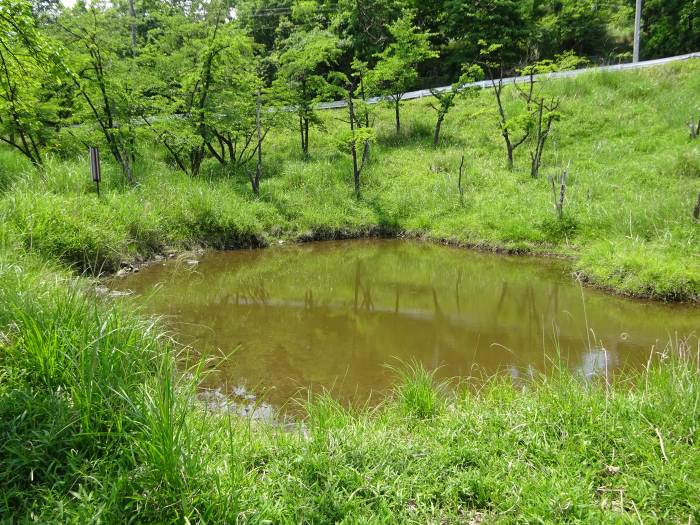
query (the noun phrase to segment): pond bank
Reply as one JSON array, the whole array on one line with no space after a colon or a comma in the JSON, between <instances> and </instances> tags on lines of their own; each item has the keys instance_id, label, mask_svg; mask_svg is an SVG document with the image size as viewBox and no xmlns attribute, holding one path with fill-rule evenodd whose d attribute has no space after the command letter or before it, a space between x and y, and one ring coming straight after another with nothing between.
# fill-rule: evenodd
<instances>
[{"instance_id":1,"label":"pond bank","mask_svg":"<svg viewBox=\"0 0 700 525\"><path fill-rule=\"evenodd\" d=\"M240 242L235 242L222 246L209 247L204 245L182 249L168 249L161 252L133 256L129 259L121 259L119 267L99 274L102 280L108 280L115 276L120 278L146 267L175 257L186 258L195 258L208 250L226 251L264 248L286 244L300 244L329 241L375 239L389 239L417 241L486 253L560 260L571 264L571 278L586 286L598 289L613 295L637 299L674 303L700 304L700 293L660 295L651 287L638 290L627 290L608 284L587 273L581 266L575 253L537 246L516 246L505 244L501 245L484 242L464 242L455 237L435 237L429 234L419 232L394 230L379 227L363 231L353 231L345 229L302 233L295 236L276 237L272 236L248 237Z\"/></svg>"}]
</instances>

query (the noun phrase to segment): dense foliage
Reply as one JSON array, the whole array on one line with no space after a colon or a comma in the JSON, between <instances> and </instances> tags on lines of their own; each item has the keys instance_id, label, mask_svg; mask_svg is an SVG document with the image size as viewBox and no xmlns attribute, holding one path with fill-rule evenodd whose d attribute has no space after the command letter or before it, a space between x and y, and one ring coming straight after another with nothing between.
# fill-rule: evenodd
<instances>
[{"instance_id":1,"label":"dense foliage","mask_svg":"<svg viewBox=\"0 0 700 525\"><path fill-rule=\"evenodd\" d=\"M245 173L257 193L262 146L269 129L275 125L298 131L305 156L310 152L309 129L321 124L314 110L318 102L339 97L332 78L356 75L352 64L363 64L363 79L351 98L363 100L376 94L393 100L397 132L400 128L400 107L403 93L417 87L451 84L482 59L485 45L500 48L497 74L516 71L530 63L571 52L595 61L617 61L629 58L633 12L631 0L499 0L488 2L389 0L221 0L185 2L174 0L132 0L110 3L80 1L69 9L54 1L2 0L0 7L0 139L40 166L49 151L69 156L89 145L102 145L130 183L135 182L134 164L144 144L157 143L168 152L172 164L191 176L197 175L205 159L214 159L225 173ZM696 0L645 3L643 58L686 52L700 48L700 21ZM296 118L269 110L274 106L296 108ZM257 157L258 167L249 166ZM364 127L359 120L352 127Z\"/></svg>"}]
</instances>

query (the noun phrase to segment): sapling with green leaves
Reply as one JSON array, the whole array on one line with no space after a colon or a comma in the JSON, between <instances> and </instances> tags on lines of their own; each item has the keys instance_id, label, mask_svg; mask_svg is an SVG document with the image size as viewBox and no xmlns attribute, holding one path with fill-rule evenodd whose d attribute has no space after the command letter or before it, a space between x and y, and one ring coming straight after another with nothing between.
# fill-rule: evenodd
<instances>
[{"instance_id":1,"label":"sapling with green leaves","mask_svg":"<svg viewBox=\"0 0 700 525\"><path fill-rule=\"evenodd\" d=\"M365 101L356 99L358 87L362 76L358 74L349 77L342 73L337 72L331 75L337 87L335 92L345 100L347 111L347 120L343 120L350 126L335 139L340 150L351 155L353 166L353 179L355 196L359 198L360 194L360 178L368 157L369 144L375 140L374 130L369 125L369 118L367 106ZM358 149L362 145L363 149L362 159L358 161Z\"/></svg>"},{"instance_id":2,"label":"sapling with green leaves","mask_svg":"<svg viewBox=\"0 0 700 525\"><path fill-rule=\"evenodd\" d=\"M141 116L181 170L191 176L196 176L204 159L209 156L218 162L224 173L231 175L245 172L254 193L258 194L261 175L261 148L266 135L279 113L261 110L262 106L270 104L271 98L268 92L262 90L263 81L257 71L259 62L253 51L253 42L237 26L226 22L220 6L213 4L204 21L192 21L177 13L167 21L170 31L165 35L155 35L141 54L141 60L150 64L152 73L148 78L149 112L160 117ZM249 169L249 164L257 157L256 170Z\"/></svg>"},{"instance_id":3,"label":"sapling with green leaves","mask_svg":"<svg viewBox=\"0 0 700 525\"><path fill-rule=\"evenodd\" d=\"M354 103L354 111L357 117L358 127L371 128L371 106L367 103L368 95L367 77L370 73L367 63L355 58L351 64L352 76L355 82L355 93L359 96L359 100ZM362 165L364 165L368 159L372 140L368 140L364 143L362 159Z\"/></svg>"},{"instance_id":4,"label":"sapling with green leaves","mask_svg":"<svg viewBox=\"0 0 700 525\"><path fill-rule=\"evenodd\" d=\"M431 33L421 31L419 27L414 24L414 12L406 11L401 17L387 27L393 40L382 52L376 55L378 61L371 74L372 85L376 87L377 91L390 100L394 108L395 116L396 132L400 133L400 110L401 102L406 93L415 86L418 76L417 66L428 59L438 57L439 53L431 49L430 39Z\"/></svg>"},{"instance_id":5,"label":"sapling with green leaves","mask_svg":"<svg viewBox=\"0 0 700 525\"><path fill-rule=\"evenodd\" d=\"M460 98L476 97L481 87L475 86L471 86L470 84L483 79L484 75L483 69L478 65L473 64L463 66L462 73L458 81L451 85L449 89L444 90L438 89L431 89L431 94L437 103L430 105L437 113L437 118L434 133L433 143L435 147L438 147L441 128L445 118L449 112Z\"/></svg>"},{"instance_id":6,"label":"sapling with green leaves","mask_svg":"<svg viewBox=\"0 0 700 525\"><path fill-rule=\"evenodd\" d=\"M559 97L554 97L547 99L543 98L535 100L534 104L531 148L530 152L531 160L531 178L538 178L545 145L548 138L551 132L553 123L561 118L558 110L561 102Z\"/></svg>"},{"instance_id":7,"label":"sapling with green leaves","mask_svg":"<svg viewBox=\"0 0 700 525\"><path fill-rule=\"evenodd\" d=\"M530 120L527 110L527 105L515 109L515 115L511 115L506 106L504 83L505 69L502 54L503 46L499 44L488 44L482 40L478 43L482 48L480 52L481 63L485 68L493 90L498 112L498 126L506 147L507 163L507 168L512 171L514 164L514 151L527 140L530 134ZM510 107L511 111L515 108Z\"/></svg>"},{"instance_id":8,"label":"sapling with green leaves","mask_svg":"<svg viewBox=\"0 0 700 525\"><path fill-rule=\"evenodd\" d=\"M328 31L317 29L309 31L295 31L280 44L281 50L276 58L279 65L278 75L272 85L288 105L294 108L298 118L302 154L308 157L309 147L309 129L311 125L322 126L322 122L316 112L316 106L332 89L326 77L326 71L341 51L338 38Z\"/></svg>"},{"instance_id":9,"label":"sapling with green leaves","mask_svg":"<svg viewBox=\"0 0 700 525\"><path fill-rule=\"evenodd\" d=\"M92 7L88 10L78 11L66 17L61 25L67 48L71 50L66 59L68 72L82 103L74 114L75 122L91 121L97 125L98 132L129 183L134 183L133 166L136 154L136 131L134 123L143 112L138 70L138 66L133 56L129 29L132 22L115 8L99 9Z\"/></svg>"},{"instance_id":10,"label":"sapling with green leaves","mask_svg":"<svg viewBox=\"0 0 700 525\"><path fill-rule=\"evenodd\" d=\"M259 141L257 137L258 123L258 92L263 85L254 68L254 60L246 39L241 35L237 35L217 61L216 72L213 67L208 100L201 110L203 125L201 135L210 154L230 175L247 164L256 156L257 146L269 129L267 115L260 115L266 122ZM258 191L253 183L253 192ZM239 36L243 41L238 41Z\"/></svg>"},{"instance_id":11,"label":"sapling with green leaves","mask_svg":"<svg viewBox=\"0 0 700 525\"><path fill-rule=\"evenodd\" d=\"M221 13L204 13L204 21L192 20L178 12L168 16L161 16L160 23L168 30L149 38L148 44L141 50L140 61L149 65L148 70L152 73L143 77L144 90L147 94L144 100L144 112L141 116L142 120L153 133L157 141L162 144L177 167L189 176L197 176L201 166L208 153L205 141L208 131L206 109L210 102L210 92L221 84L212 81L220 68L219 55L227 49L226 36L220 31ZM209 23L210 15L214 19Z\"/></svg>"},{"instance_id":12,"label":"sapling with green leaves","mask_svg":"<svg viewBox=\"0 0 700 525\"><path fill-rule=\"evenodd\" d=\"M553 72L571 70L584 65L587 61L570 52L558 56L553 60L540 60L522 69L520 74L527 79L525 83L515 83L514 87L520 94L526 105L526 117L530 120L527 122L531 161L530 173L532 178L538 178L544 149L552 130L553 124L561 118L561 114L559 110L561 103L561 97L554 95L548 96L546 90L546 83L541 76Z\"/></svg>"},{"instance_id":13,"label":"sapling with green leaves","mask_svg":"<svg viewBox=\"0 0 700 525\"><path fill-rule=\"evenodd\" d=\"M36 27L30 3L23 0L7 0L0 11L0 142L4 143L18 151L37 166L43 165L43 150L56 130L58 119L58 108L52 94L61 82L62 71L52 59L55 55L51 51L51 43Z\"/></svg>"},{"instance_id":14,"label":"sapling with green leaves","mask_svg":"<svg viewBox=\"0 0 700 525\"><path fill-rule=\"evenodd\" d=\"M496 102L498 115L498 125L506 147L508 169L512 171L514 164L514 153L517 148L526 143L530 144L531 167L530 171L533 178L538 177L545 145L552 130L552 126L560 117L559 109L562 99L558 96L547 96L545 89L547 82L541 75L557 71L571 70L586 63L585 59L580 58L573 53L566 53L557 56L555 60L541 60L519 69L521 79L513 83L513 89L510 93L516 95L516 100L511 100L509 105L506 98L503 61L500 55L502 46L498 44L488 45L481 40L482 48L481 52L482 62L487 69Z\"/></svg>"}]
</instances>

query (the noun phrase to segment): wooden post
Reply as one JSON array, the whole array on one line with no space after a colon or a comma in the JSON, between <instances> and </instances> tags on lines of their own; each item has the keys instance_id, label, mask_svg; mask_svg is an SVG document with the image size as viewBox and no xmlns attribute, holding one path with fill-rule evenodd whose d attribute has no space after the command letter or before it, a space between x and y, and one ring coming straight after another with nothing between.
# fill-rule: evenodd
<instances>
[{"instance_id":1,"label":"wooden post","mask_svg":"<svg viewBox=\"0 0 700 525\"><path fill-rule=\"evenodd\" d=\"M96 182L97 193L98 199L100 195L101 168L100 167L99 150L95 147L89 147L90 165L90 170L93 182Z\"/></svg>"}]
</instances>

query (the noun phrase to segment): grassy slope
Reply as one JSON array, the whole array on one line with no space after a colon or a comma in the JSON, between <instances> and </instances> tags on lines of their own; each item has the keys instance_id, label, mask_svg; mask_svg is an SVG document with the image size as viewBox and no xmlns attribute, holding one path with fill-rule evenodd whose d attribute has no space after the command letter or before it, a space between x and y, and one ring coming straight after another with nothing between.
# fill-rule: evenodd
<instances>
[{"instance_id":1,"label":"grassy slope","mask_svg":"<svg viewBox=\"0 0 700 525\"><path fill-rule=\"evenodd\" d=\"M21 244L83 268L112 270L120 260L165 249L204 244L219 247L235 247L279 237L312 238L362 234L379 228L488 248L572 255L574 269L593 282L625 293L668 299L700 299L700 227L689 217L700 187L700 143L688 140L685 121L698 102L700 62L696 61L635 72L592 74L552 83L548 89L564 96L563 114L546 151L542 176L537 181L528 177L529 155L525 146L517 151L515 172L505 170L503 145L495 124L492 92L484 91L476 101L462 102L446 120L442 147L431 148L433 113L427 100L405 103L403 118L405 130L401 136L394 136L391 109L379 106L376 121L378 140L363 178L363 198L358 202L352 197L350 158L338 152L333 143L343 112L323 112L330 134L312 133L311 160L300 159L295 131L275 133L265 145L266 176L260 200L253 199L243 177L221 178L213 164L206 165L204 180L191 180L171 170L151 151L145 153L139 167L141 186L136 189L119 188L119 177L112 165L106 167L106 197L98 203L85 173L85 160L50 162L45 182L32 174L19 179L1 201L0 212ZM547 177L571 163L565 222L555 220ZM460 207L455 183L461 154L466 155L465 204ZM0 152L6 174L16 173L18 162L15 156Z\"/></svg>"},{"instance_id":2,"label":"grassy slope","mask_svg":"<svg viewBox=\"0 0 700 525\"><path fill-rule=\"evenodd\" d=\"M522 153L516 173L502 170L500 145L489 115L452 114L446 125L446 145L435 152L428 146L430 117L418 104L407 105L408 136L393 139L387 109L379 122L380 140L365 178L364 199L357 203L350 194L349 161L315 136L311 161L287 158L295 135L274 137L262 199L251 200L244 185L227 180L193 182L169 171L158 159L145 161L140 188L121 190L107 165L107 193L99 203L89 191L83 162L51 161L44 183L35 174L17 175L22 162L2 151L0 185L15 179L2 198L0 269L0 522L190 522L357 523L535 523L694 523L700 521L699 371L697 339L685 347L676 341L649 369L613 386L586 384L562 371L518 389L496 381L477 392L446 399L421 370L409 372L391 400L377 410L344 410L325 397L309 403L306 427L289 432L204 411L192 400L192 387L173 372L173 345L156 326L93 298L83 282L44 261L59 258L86 268L114 267L121 259L164 249L199 244L233 246L270 237L367 232L379 225L472 244L572 254L576 265L599 282L628 292L687 298L698 293L698 227L687 220L698 186L697 147L684 138L683 120L698 91L700 63L638 73L596 76L556 85L570 97L557 140L558 157L573 164L569 208L578 230L569 238L556 235L546 182L528 180ZM463 149L470 160L466 207L458 207L454 173ZM478 104L490 104L487 92Z\"/></svg>"}]
</instances>

